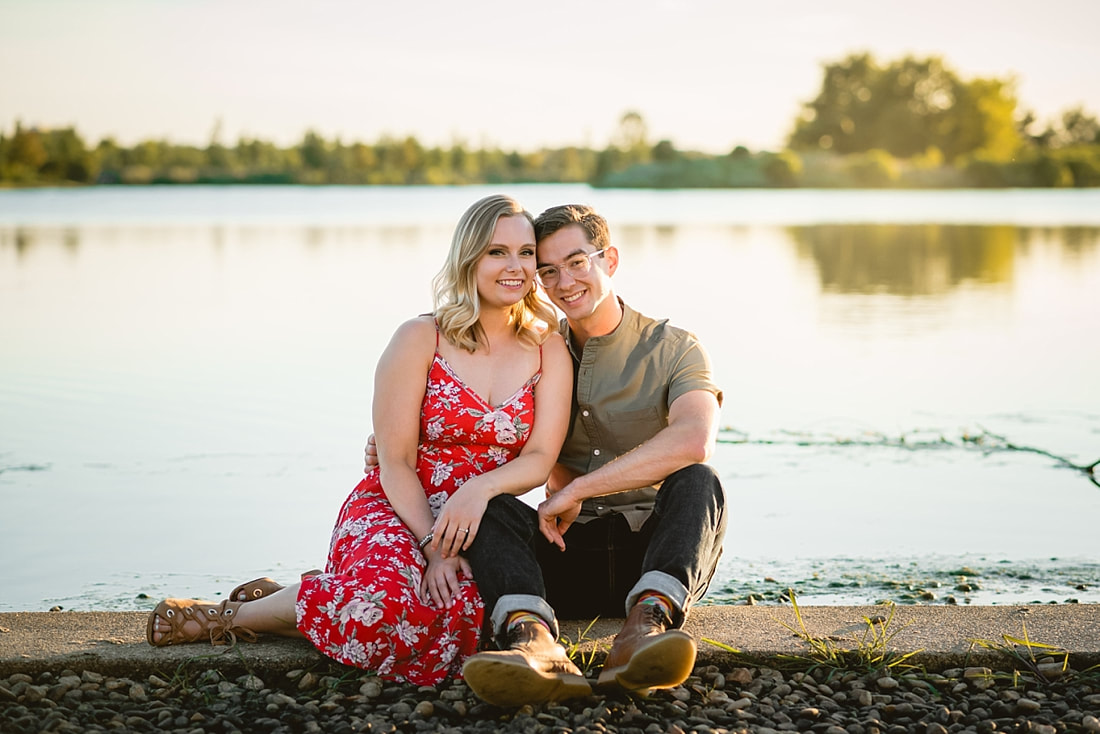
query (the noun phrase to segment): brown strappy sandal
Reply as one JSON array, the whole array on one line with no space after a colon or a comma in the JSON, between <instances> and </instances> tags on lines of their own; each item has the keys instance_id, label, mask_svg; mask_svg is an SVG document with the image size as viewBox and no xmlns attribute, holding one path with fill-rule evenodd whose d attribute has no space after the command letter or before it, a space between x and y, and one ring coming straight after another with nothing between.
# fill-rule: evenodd
<instances>
[{"instance_id":1,"label":"brown strappy sandal","mask_svg":"<svg viewBox=\"0 0 1100 734\"><path fill-rule=\"evenodd\" d=\"M208 641L213 645L237 644L238 639L256 643L258 635L248 628L236 626L234 616L242 602L223 601L213 602L184 599L166 599L158 604L149 617L147 624L147 643L158 647L179 644ZM158 617L170 625L171 629L163 633L159 641L154 640L155 625ZM195 623L190 631L184 628L191 622Z\"/></svg>"},{"instance_id":2,"label":"brown strappy sandal","mask_svg":"<svg viewBox=\"0 0 1100 734\"><path fill-rule=\"evenodd\" d=\"M230 593L229 601L238 602L246 602L255 600L272 594L285 587L268 577L262 577L238 586Z\"/></svg>"},{"instance_id":3,"label":"brown strappy sandal","mask_svg":"<svg viewBox=\"0 0 1100 734\"><path fill-rule=\"evenodd\" d=\"M247 602L269 596L285 587L268 577L262 577L242 584L233 589L228 600L236 602ZM301 578L318 575L323 572L319 569L314 569L301 574Z\"/></svg>"}]
</instances>

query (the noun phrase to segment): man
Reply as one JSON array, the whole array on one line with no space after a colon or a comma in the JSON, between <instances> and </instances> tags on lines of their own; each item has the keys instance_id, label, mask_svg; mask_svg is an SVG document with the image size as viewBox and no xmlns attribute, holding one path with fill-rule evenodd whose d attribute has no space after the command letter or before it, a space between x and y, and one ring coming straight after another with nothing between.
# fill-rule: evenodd
<instances>
[{"instance_id":1,"label":"man","mask_svg":"<svg viewBox=\"0 0 1100 734\"><path fill-rule=\"evenodd\" d=\"M620 261L603 218L586 205L567 205L550 208L536 219L537 277L565 318L560 326L574 358L575 382L570 431L537 512L513 495L492 498L466 555L490 614L497 650L475 654L464 663L463 676L476 695L496 705L511 706L588 695L591 687L558 643L557 619L626 615L597 683L641 692L680 685L694 669L695 641L680 629L691 605L704 594L720 555L726 522L724 494L716 473L706 465L715 445L722 393L713 383L709 357L692 334L634 312L615 295L612 280Z\"/></svg>"}]
</instances>

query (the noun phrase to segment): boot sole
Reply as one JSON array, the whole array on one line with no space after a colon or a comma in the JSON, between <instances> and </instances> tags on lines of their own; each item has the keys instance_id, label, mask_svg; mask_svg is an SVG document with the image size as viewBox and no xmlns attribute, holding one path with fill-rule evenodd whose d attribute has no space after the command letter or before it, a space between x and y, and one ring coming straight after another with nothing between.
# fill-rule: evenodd
<instances>
[{"instance_id":1,"label":"boot sole","mask_svg":"<svg viewBox=\"0 0 1100 734\"><path fill-rule=\"evenodd\" d=\"M674 688L684 682L693 671L696 655L696 646L692 637L681 630L669 630L638 648L626 664L601 671L597 686L617 686L631 692L647 692L652 689Z\"/></svg>"},{"instance_id":2,"label":"boot sole","mask_svg":"<svg viewBox=\"0 0 1100 734\"><path fill-rule=\"evenodd\" d=\"M591 695L591 686L584 677L567 672L545 673L538 671L521 659L498 657L483 653L467 660L462 671L465 682L480 699L497 706L509 707L563 700Z\"/></svg>"}]
</instances>

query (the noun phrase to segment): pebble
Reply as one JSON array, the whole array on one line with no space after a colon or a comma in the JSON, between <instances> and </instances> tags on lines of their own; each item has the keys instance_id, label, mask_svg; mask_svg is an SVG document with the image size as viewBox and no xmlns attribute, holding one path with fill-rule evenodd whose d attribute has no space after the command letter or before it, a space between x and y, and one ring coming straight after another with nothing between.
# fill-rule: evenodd
<instances>
[{"instance_id":1,"label":"pebble","mask_svg":"<svg viewBox=\"0 0 1100 734\"><path fill-rule=\"evenodd\" d=\"M435 687L395 684L355 671L332 677L301 671L247 675L230 680L211 670L193 680L168 682L155 676L140 681L67 670L0 678L0 732L8 733L101 731L236 732L375 734L421 733L480 734L499 731L526 734L705 734L812 731L818 734L941 734L1012 731L1046 734L1075 730L1099 734L1100 681L1094 676L1080 676L1069 670L1056 680L999 675L987 669L958 669L935 675L862 675L852 672L785 673L769 667L719 669L709 666L699 669L681 686L640 698L612 690L569 701L501 709L478 700L461 681Z\"/></svg>"}]
</instances>

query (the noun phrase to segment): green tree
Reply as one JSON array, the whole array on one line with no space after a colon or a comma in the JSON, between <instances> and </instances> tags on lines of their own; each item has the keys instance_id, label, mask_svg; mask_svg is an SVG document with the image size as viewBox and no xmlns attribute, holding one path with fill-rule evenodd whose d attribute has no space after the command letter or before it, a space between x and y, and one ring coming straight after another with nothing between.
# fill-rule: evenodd
<instances>
[{"instance_id":1,"label":"green tree","mask_svg":"<svg viewBox=\"0 0 1100 734\"><path fill-rule=\"evenodd\" d=\"M680 155L671 141L667 139L661 139L653 148L651 152L651 156L654 161L661 162L670 162L678 159Z\"/></svg>"},{"instance_id":2,"label":"green tree","mask_svg":"<svg viewBox=\"0 0 1100 734\"><path fill-rule=\"evenodd\" d=\"M211 133L208 145L205 152L205 166L221 174L234 166L232 151L222 144L222 121L219 117L216 121Z\"/></svg>"},{"instance_id":3,"label":"green tree","mask_svg":"<svg viewBox=\"0 0 1100 734\"><path fill-rule=\"evenodd\" d=\"M95 168L98 172L96 183L118 183L121 179L121 173L125 164L124 151L113 138L108 137L101 140L92 153Z\"/></svg>"},{"instance_id":4,"label":"green tree","mask_svg":"<svg viewBox=\"0 0 1100 734\"><path fill-rule=\"evenodd\" d=\"M877 188L891 186L897 182L900 174L896 162L892 156L882 150L875 149L864 153L856 154L846 160L848 172L856 186Z\"/></svg>"},{"instance_id":5,"label":"green tree","mask_svg":"<svg viewBox=\"0 0 1100 734\"><path fill-rule=\"evenodd\" d=\"M823 149L845 154L881 149L896 157L907 158L936 146L948 160L979 151L1002 161L1014 153L1020 140L1015 114L1016 102L1012 81L996 79L962 80L937 57L922 59L907 57L884 66L878 65L869 53L851 55L839 62L825 65L822 87L816 98L805 104L789 138L790 148L800 150Z\"/></svg>"},{"instance_id":6,"label":"green tree","mask_svg":"<svg viewBox=\"0 0 1100 734\"><path fill-rule=\"evenodd\" d=\"M47 180L85 183L94 180L96 173L92 156L86 147L84 142L73 127L44 132L41 136L42 143L47 155L47 160L40 168L41 176Z\"/></svg>"},{"instance_id":7,"label":"green tree","mask_svg":"<svg viewBox=\"0 0 1100 734\"><path fill-rule=\"evenodd\" d=\"M1066 147L1078 145L1085 145L1100 144L1100 123L1095 116L1086 113L1082 107L1078 106L1062 113L1060 130L1056 131L1056 145L1060 147Z\"/></svg>"},{"instance_id":8,"label":"green tree","mask_svg":"<svg viewBox=\"0 0 1100 734\"><path fill-rule=\"evenodd\" d=\"M4 160L0 161L4 172L4 178L20 183L31 183L38 179L40 168L48 161L49 157L40 134L36 129L24 130L18 121L14 133L6 145L6 155Z\"/></svg>"},{"instance_id":9,"label":"green tree","mask_svg":"<svg viewBox=\"0 0 1100 734\"><path fill-rule=\"evenodd\" d=\"M302 141L298 146L302 162L305 167L315 169L321 169L325 168L328 158L328 146L322 137L312 130L308 130L305 134Z\"/></svg>"},{"instance_id":10,"label":"green tree","mask_svg":"<svg viewBox=\"0 0 1100 734\"><path fill-rule=\"evenodd\" d=\"M764 175L771 185L781 187L790 187L798 185L803 169L803 165L799 156L791 151L783 151L779 153L765 155L762 167Z\"/></svg>"},{"instance_id":11,"label":"green tree","mask_svg":"<svg viewBox=\"0 0 1100 734\"><path fill-rule=\"evenodd\" d=\"M628 165L638 163L643 163L649 160L650 149L647 141L648 137L648 127L642 115L636 111L630 110L622 115L613 143L623 154L623 160Z\"/></svg>"},{"instance_id":12,"label":"green tree","mask_svg":"<svg viewBox=\"0 0 1100 734\"><path fill-rule=\"evenodd\" d=\"M1011 83L1002 80L978 78L958 85L955 92L955 103L946 111L938 139L932 143L940 148L947 160L952 161L964 155L981 152L993 160L1005 161L1010 159L1020 147L1021 141L1015 117L1017 103Z\"/></svg>"}]
</instances>

